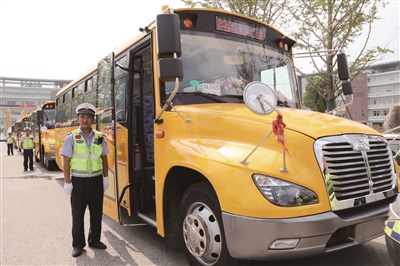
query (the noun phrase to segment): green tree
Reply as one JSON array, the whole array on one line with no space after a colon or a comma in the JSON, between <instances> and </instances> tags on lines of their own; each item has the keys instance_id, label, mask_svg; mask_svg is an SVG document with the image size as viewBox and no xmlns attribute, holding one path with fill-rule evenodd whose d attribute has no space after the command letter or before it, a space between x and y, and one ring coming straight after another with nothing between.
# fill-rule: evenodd
<instances>
[{"instance_id":1,"label":"green tree","mask_svg":"<svg viewBox=\"0 0 400 266\"><path fill-rule=\"evenodd\" d=\"M192 7L199 6L205 8L210 8L229 11L240 14L248 16L276 26L281 23L282 19L286 16L282 16L288 6L289 0L225 0L206 0L202 1L186 0L182 0L185 4Z\"/></svg>"},{"instance_id":2,"label":"green tree","mask_svg":"<svg viewBox=\"0 0 400 266\"><path fill-rule=\"evenodd\" d=\"M317 75L313 75L315 76L309 76L308 78L308 82L306 86L306 91L303 97L303 104L307 107L311 109L309 110L320 112L325 112L327 107L327 105L324 97L318 93L322 90L318 90L315 88L321 88L325 90L326 90L325 78L321 76Z\"/></svg>"},{"instance_id":3,"label":"green tree","mask_svg":"<svg viewBox=\"0 0 400 266\"><path fill-rule=\"evenodd\" d=\"M340 81L334 77L334 66L336 63L336 55L339 49L343 51L360 36L364 28L368 28L368 34L363 45L356 56L352 55L351 58L356 58L351 62L349 62L352 75L351 80L371 64L380 59L383 55L393 51L379 46L367 49L367 45L369 40L373 22L379 19L377 12L377 7L380 3L384 8L385 4L383 0L299 0L294 7L288 10L293 18L293 25L289 25L294 29L292 35L298 42L296 47L311 52L329 50L336 50L333 52L313 54L316 56L311 58L311 63L320 76L324 77L326 88L315 87L318 92L327 102L327 110L330 111L334 108L335 99L342 93L340 86ZM297 69L303 76L309 77L299 69Z\"/></svg>"},{"instance_id":4,"label":"green tree","mask_svg":"<svg viewBox=\"0 0 400 266\"><path fill-rule=\"evenodd\" d=\"M12 118L11 111L8 107L6 110L5 117L5 124L6 132L8 132L12 124Z\"/></svg>"}]
</instances>

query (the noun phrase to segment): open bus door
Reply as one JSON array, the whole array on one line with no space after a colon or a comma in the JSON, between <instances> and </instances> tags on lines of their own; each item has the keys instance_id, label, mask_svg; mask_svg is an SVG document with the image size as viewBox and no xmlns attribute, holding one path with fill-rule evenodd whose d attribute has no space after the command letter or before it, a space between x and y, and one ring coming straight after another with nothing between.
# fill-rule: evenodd
<instances>
[{"instance_id":1,"label":"open bus door","mask_svg":"<svg viewBox=\"0 0 400 266\"><path fill-rule=\"evenodd\" d=\"M108 163L109 167L108 171L109 187L104 193L103 206L103 212L112 219L119 222L118 197L118 182L117 177L118 169L116 161L117 152L116 149L116 138L114 138L114 134L106 134L111 127L115 120L114 107L114 76L113 72L114 60L114 53L112 53L98 62L98 91L97 100L96 129L105 134L105 140L110 151L108 158ZM109 117L109 119L104 119L105 112Z\"/></svg>"}]
</instances>

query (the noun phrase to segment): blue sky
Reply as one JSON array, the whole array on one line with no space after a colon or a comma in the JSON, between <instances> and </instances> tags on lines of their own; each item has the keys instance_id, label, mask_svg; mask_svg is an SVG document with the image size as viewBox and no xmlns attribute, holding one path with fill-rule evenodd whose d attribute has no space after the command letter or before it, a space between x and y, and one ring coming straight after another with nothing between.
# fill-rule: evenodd
<instances>
[{"instance_id":1,"label":"blue sky","mask_svg":"<svg viewBox=\"0 0 400 266\"><path fill-rule=\"evenodd\" d=\"M122 45L138 32L138 28L149 24L161 10L162 5L169 5L176 8L185 6L181 0L149 0L145 1L133 0L0 0L0 75L4 77L21 77L55 79L73 79L80 75L116 48ZM383 19L375 24L370 45L388 46L391 50L395 50L396 54L385 57L383 61L392 61L399 60L399 1L389 1L388 6L379 14ZM361 37L346 53L355 53L363 42ZM295 64L307 70L308 65L300 59L296 59Z\"/></svg>"}]
</instances>

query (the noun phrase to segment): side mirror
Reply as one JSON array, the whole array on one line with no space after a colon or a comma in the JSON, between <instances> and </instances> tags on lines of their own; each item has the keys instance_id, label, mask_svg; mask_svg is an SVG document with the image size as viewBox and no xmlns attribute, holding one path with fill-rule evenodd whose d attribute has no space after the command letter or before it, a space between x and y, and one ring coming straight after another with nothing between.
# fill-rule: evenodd
<instances>
[{"instance_id":1,"label":"side mirror","mask_svg":"<svg viewBox=\"0 0 400 266\"><path fill-rule=\"evenodd\" d=\"M339 79L343 81L343 80L347 80L351 77L350 74L350 70L349 70L347 58L345 53L341 53L337 54L337 61L338 69Z\"/></svg>"},{"instance_id":2,"label":"side mirror","mask_svg":"<svg viewBox=\"0 0 400 266\"><path fill-rule=\"evenodd\" d=\"M42 110L38 110L36 111L37 121L37 125L43 125L43 112Z\"/></svg>"},{"instance_id":3,"label":"side mirror","mask_svg":"<svg viewBox=\"0 0 400 266\"><path fill-rule=\"evenodd\" d=\"M273 90L267 85L263 83L259 82L252 82L245 87L243 94L243 98L247 107L253 112L259 115L268 115L277 110L276 105L277 107L277 99L275 94Z\"/></svg>"},{"instance_id":4,"label":"side mirror","mask_svg":"<svg viewBox=\"0 0 400 266\"><path fill-rule=\"evenodd\" d=\"M342 81L342 91L344 95L349 95L353 94L352 85L352 83L348 81L344 81L343 83Z\"/></svg>"},{"instance_id":5,"label":"side mirror","mask_svg":"<svg viewBox=\"0 0 400 266\"><path fill-rule=\"evenodd\" d=\"M181 59L177 58L160 58L158 62L159 68L159 80L163 82L175 82L176 78L178 78L180 82L181 81L183 80L183 64Z\"/></svg>"},{"instance_id":6,"label":"side mirror","mask_svg":"<svg viewBox=\"0 0 400 266\"><path fill-rule=\"evenodd\" d=\"M174 82L178 78L181 82L183 78L183 67L182 60L178 58L182 55L181 43L181 39L179 17L177 14L159 14L156 18L156 31L157 47L157 51L159 58L159 80L163 82Z\"/></svg>"},{"instance_id":7,"label":"side mirror","mask_svg":"<svg viewBox=\"0 0 400 266\"><path fill-rule=\"evenodd\" d=\"M350 81L348 81L351 77L349 68L347 58L345 53L339 53L338 55L337 53L337 58L338 72L339 78L342 82L342 90L344 95L349 95L353 94L352 85Z\"/></svg>"},{"instance_id":8,"label":"side mirror","mask_svg":"<svg viewBox=\"0 0 400 266\"><path fill-rule=\"evenodd\" d=\"M176 14L159 14L156 18L156 30L157 48L158 56L161 58L173 58L175 53L179 58L181 55L181 44L180 27L179 16Z\"/></svg>"}]
</instances>

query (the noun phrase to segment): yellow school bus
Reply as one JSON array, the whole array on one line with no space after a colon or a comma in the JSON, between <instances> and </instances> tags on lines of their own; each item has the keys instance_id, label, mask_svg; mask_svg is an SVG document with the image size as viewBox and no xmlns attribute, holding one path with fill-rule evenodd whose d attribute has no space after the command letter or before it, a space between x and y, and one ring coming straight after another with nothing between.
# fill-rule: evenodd
<instances>
[{"instance_id":1,"label":"yellow school bus","mask_svg":"<svg viewBox=\"0 0 400 266\"><path fill-rule=\"evenodd\" d=\"M168 8L125 45L112 53L60 91L56 98L56 152L57 156L67 133L78 127L75 111L77 104L88 102L97 107L97 114L93 127L103 132L111 152L108 157L110 186L104 196L103 212L120 224L140 224L144 222L156 228L158 234L165 238L168 247L181 245L190 265L234 265L252 260L282 260L317 255L356 245L382 235L389 204L398 197L398 185L393 159L385 139L376 131L360 123L331 115L303 110L293 62L292 46L296 43L274 27L248 17L218 10L191 8L174 9ZM340 64L339 75L345 94L352 95L347 64ZM58 155L57 162L62 169L62 160Z\"/></svg>"},{"instance_id":2,"label":"yellow school bus","mask_svg":"<svg viewBox=\"0 0 400 266\"><path fill-rule=\"evenodd\" d=\"M55 130L55 101L51 101L47 100L47 101L34 111L28 116L29 124L31 128L31 133L34 139L34 156L36 162L40 162L44 164L48 170L55 170L58 168L56 163L55 152L55 142L54 138Z\"/></svg>"}]
</instances>

